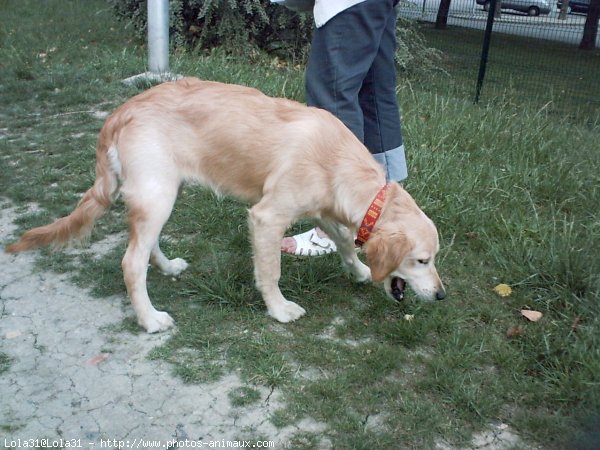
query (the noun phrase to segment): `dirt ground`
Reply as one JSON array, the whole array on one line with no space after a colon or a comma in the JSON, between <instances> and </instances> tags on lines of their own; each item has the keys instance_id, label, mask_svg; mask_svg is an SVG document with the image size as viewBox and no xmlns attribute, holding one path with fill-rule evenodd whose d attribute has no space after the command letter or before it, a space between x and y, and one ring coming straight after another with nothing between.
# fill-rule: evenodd
<instances>
[{"instance_id":1,"label":"dirt ground","mask_svg":"<svg viewBox=\"0 0 600 450\"><path fill-rule=\"evenodd\" d=\"M83 448L94 448L113 440L107 448L117 448L121 444L142 448L149 447L151 443L141 441L158 440L165 449L176 440L190 440L206 442L250 439L254 443L257 437L277 443L274 448L284 448L289 437L300 428L315 431L316 424L306 423L280 431L269 422L270 413L281 407L280 391L261 388L261 401L248 407L232 407L228 395L243 384L236 373L231 373L214 383L203 385L188 385L172 375L169 363L147 359L148 351L168 339L169 333L135 335L115 332L110 326L118 323L131 312L123 297L97 299L70 283L67 275L35 271L33 265L35 256L31 252L12 256L0 250L0 351L10 356L9 369L0 375L0 436L6 436L3 445L41 438L79 440ZM0 214L0 232L3 242L13 231L14 209L4 207Z\"/></svg>"},{"instance_id":2,"label":"dirt ground","mask_svg":"<svg viewBox=\"0 0 600 450\"><path fill-rule=\"evenodd\" d=\"M289 440L298 430L320 434L327 426L308 419L283 429L277 429L269 420L271 414L282 406L282 393L276 390L260 387L261 400L249 406L235 407L230 403L230 393L244 384L234 371L216 382L202 385L187 385L173 375L169 363L146 358L149 351L169 338L169 333L155 334L116 332L114 326L133 313L123 296L98 299L69 281L68 275L36 270L34 266L35 253L9 255L0 249L0 352L9 356L8 369L0 374L0 446L19 448L60 444L64 447L93 448L209 448L218 444L282 449L293 447ZM505 425L490 425L490 431L473 437L473 448L491 450L519 448L519 439ZM14 231L15 210L6 202L0 202L0 243L8 242ZM114 238L94 245L93 250L100 254L116 242ZM324 437L318 448L332 448L331 443ZM438 449L453 449L440 441Z\"/></svg>"}]
</instances>

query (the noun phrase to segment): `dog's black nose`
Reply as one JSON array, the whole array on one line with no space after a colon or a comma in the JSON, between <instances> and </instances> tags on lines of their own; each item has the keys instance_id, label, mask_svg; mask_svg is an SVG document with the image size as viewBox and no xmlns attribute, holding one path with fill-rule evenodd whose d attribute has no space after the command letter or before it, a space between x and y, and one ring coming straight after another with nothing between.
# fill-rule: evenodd
<instances>
[{"instance_id":1,"label":"dog's black nose","mask_svg":"<svg viewBox=\"0 0 600 450\"><path fill-rule=\"evenodd\" d=\"M436 292L436 300L442 300L446 297L446 293L443 289Z\"/></svg>"}]
</instances>

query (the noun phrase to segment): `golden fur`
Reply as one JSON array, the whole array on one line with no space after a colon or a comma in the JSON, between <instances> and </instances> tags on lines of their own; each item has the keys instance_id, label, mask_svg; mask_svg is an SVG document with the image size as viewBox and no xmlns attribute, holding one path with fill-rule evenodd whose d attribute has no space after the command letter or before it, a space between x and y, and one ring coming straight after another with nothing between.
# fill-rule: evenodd
<instances>
[{"instance_id":1,"label":"golden fur","mask_svg":"<svg viewBox=\"0 0 600 450\"><path fill-rule=\"evenodd\" d=\"M403 277L421 298L443 298L443 287L435 269L434 259L439 247L436 228L405 190L395 183L390 188L379 220L371 237L364 246L370 270L356 256L353 237L369 205L385 181L384 172L360 141L330 113L285 99L271 98L251 88L188 78L154 87L132 98L116 110L106 121L99 135L97 146L96 180L71 214L52 223L26 232L19 241L5 248L11 253L46 245L64 243L71 239L81 239L91 232L92 226L120 192L129 210L130 238L122 263L125 283L140 325L150 332L164 330L174 323L168 313L154 310L145 287L148 261L168 275L177 275L188 266L182 258L168 260L159 248L159 235L170 214L180 186L184 182L198 183L221 193L250 202L249 219L254 258L256 284L263 297L270 315L282 322L294 321L305 313L304 308L283 298L278 285L280 274L280 243L288 226L302 217L312 217L336 242L343 265L360 281L383 281L389 294L392 277Z\"/></svg>"}]
</instances>

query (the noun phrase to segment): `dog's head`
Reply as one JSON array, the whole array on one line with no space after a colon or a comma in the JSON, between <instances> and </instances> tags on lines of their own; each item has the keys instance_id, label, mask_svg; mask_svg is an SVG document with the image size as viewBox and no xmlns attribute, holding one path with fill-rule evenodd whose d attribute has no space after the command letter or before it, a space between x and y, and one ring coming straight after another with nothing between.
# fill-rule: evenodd
<instances>
[{"instance_id":1,"label":"dog's head","mask_svg":"<svg viewBox=\"0 0 600 450\"><path fill-rule=\"evenodd\" d=\"M445 290L435 267L435 258L439 248L439 240L437 230L434 224L417 206L409 195L399 187L390 191L390 197L375 229L364 246L373 281L383 282L387 295L398 301L403 300L405 284L409 285L419 298L426 300L440 300L446 297Z\"/></svg>"}]
</instances>

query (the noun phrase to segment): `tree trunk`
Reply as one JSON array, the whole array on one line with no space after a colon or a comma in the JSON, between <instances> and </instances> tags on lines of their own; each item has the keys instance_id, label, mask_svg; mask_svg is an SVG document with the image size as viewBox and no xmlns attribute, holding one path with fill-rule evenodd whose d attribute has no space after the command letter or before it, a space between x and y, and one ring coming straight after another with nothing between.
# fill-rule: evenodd
<instances>
[{"instance_id":1,"label":"tree trunk","mask_svg":"<svg viewBox=\"0 0 600 450\"><path fill-rule=\"evenodd\" d=\"M496 19L500 19L502 14L502 10L501 5L502 7L502 2L501 0L497 0L496 2L496 6L494 16Z\"/></svg>"},{"instance_id":2,"label":"tree trunk","mask_svg":"<svg viewBox=\"0 0 600 450\"><path fill-rule=\"evenodd\" d=\"M569 1L567 0L568 1L563 0L561 6L560 12L558 18L560 20L566 20L568 12L569 6Z\"/></svg>"},{"instance_id":3,"label":"tree trunk","mask_svg":"<svg viewBox=\"0 0 600 450\"><path fill-rule=\"evenodd\" d=\"M579 49L586 50L590 50L595 48L596 39L598 34L598 26L600 18L600 0L591 0L589 9L584 27L583 37L580 44Z\"/></svg>"},{"instance_id":4,"label":"tree trunk","mask_svg":"<svg viewBox=\"0 0 600 450\"><path fill-rule=\"evenodd\" d=\"M450 6L451 0L441 0L436 19L435 28L438 29L446 29L447 22Z\"/></svg>"}]
</instances>

